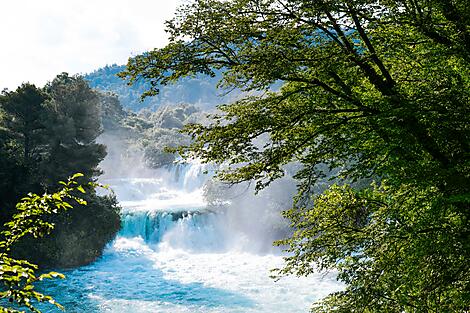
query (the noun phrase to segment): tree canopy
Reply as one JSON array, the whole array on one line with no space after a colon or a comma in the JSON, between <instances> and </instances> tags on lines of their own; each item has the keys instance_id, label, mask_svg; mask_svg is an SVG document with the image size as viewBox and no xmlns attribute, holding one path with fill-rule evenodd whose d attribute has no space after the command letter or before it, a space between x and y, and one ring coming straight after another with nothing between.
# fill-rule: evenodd
<instances>
[{"instance_id":1,"label":"tree canopy","mask_svg":"<svg viewBox=\"0 0 470 313\"><path fill-rule=\"evenodd\" d=\"M0 225L11 219L15 212L15 205L23 195L31 192L39 194L54 192L61 186L56 182L77 172L85 174L78 179L83 185L93 182L100 173L98 165L106 155L105 146L95 141L102 131L100 111L104 98L95 91L91 89L83 78L62 73L43 88L26 83L12 91L4 90L0 97ZM72 209L49 218L48 222L55 223L57 227L50 237L42 239L21 241L13 250L15 256L27 259L43 266L74 266L90 262L100 255L106 243L111 240L120 227L119 207L114 196L98 196L91 187L83 198L90 204L87 206L77 205Z\"/></svg>"},{"instance_id":2,"label":"tree canopy","mask_svg":"<svg viewBox=\"0 0 470 313\"><path fill-rule=\"evenodd\" d=\"M110 92L116 95L122 105L125 109L137 112L143 109L157 110L161 106L175 105L183 103L197 105L204 108L213 108L217 105L234 97L237 93L233 92L229 95L219 95L216 86L221 74L212 77L208 77L203 75L198 75L194 77L188 77L175 84L163 87L157 97L146 98L142 101L141 96L150 86L148 82L144 81L140 81L130 86L116 75L126 69L124 65L112 65L106 66L84 76L84 78L92 88L104 92Z\"/></svg>"},{"instance_id":3,"label":"tree canopy","mask_svg":"<svg viewBox=\"0 0 470 313\"><path fill-rule=\"evenodd\" d=\"M151 86L143 96L156 95L161 87L186 76L223 72L220 88L242 88L247 93L243 99L219 107L221 114L214 114L212 125L191 125L185 131L193 137L193 143L179 150L186 156L196 155L204 161L230 164L219 173L222 179L232 182L256 180L259 189L282 176L286 164L297 161L303 165L296 176L299 181L299 192L292 209L284 212L293 225L294 235L281 242L292 254L286 258L286 266L279 274L307 275L315 270L336 270L347 288L314 305L314 311L363 312L396 312L465 311L470 307L470 244L468 219L470 214L470 109L470 7L466 1L449 0L341 1L275 0L199 0L183 5L173 19L167 22L170 44L129 59L126 71L120 75L133 81L147 79ZM323 177L335 178L336 183L321 194L312 194ZM281 84L280 90L272 91L273 84Z\"/></svg>"}]
</instances>

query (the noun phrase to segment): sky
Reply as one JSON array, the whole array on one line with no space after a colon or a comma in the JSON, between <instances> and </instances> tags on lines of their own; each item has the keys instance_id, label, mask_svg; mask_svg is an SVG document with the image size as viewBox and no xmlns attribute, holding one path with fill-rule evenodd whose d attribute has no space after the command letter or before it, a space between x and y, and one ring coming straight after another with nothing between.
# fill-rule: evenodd
<instances>
[{"instance_id":1,"label":"sky","mask_svg":"<svg viewBox=\"0 0 470 313\"><path fill-rule=\"evenodd\" d=\"M6 88L13 90L23 82L29 82L41 87L62 71L70 74L87 73L109 64L125 64L129 57L157 47L163 47L167 41L164 29L164 21L172 17L177 7L184 0L2 0L0 4L0 90Z\"/></svg>"}]
</instances>

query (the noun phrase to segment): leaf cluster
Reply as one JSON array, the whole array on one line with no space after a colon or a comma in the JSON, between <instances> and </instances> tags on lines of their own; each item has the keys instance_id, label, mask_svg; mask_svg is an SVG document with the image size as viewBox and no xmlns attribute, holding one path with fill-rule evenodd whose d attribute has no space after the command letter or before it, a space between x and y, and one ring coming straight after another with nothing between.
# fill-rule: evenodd
<instances>
[{"instance_id":1,"label":"leaf cluster","mask_svg":"<svg viewBox=\"0 0 470 313\"><path fill-rule=\"evenodd\" d=\"M47 221L46 216L58 214L58 213L73 208L69 201L72 200L81 205L86 205L86 201L75 195L75 190L85 194L83 187L77 183L76 179L84 175L78 172L72 176L65 182L61 182L63 189L51 194L46 193L41 196L31 193L22 199L16 206L18 212L13 216L12 220L6 223L4 228L0 233L2 239L0 242L0 280L1 284L0 299L7 299L11 304L7 307L0 307L0 312L21 312L19 308L24 307L28 309L32 312L41 312L35 307L35 303L44 302L48 302L62 309L64 308L53 299L53 298L35 290L35 283L44 279L65 278L63 274L52 272L37 274L38 266L25 260L21 260L11 257L12 247L25 236L31 236L35 238L40 238L50 233L55 225ZM93 187L97 186L93 183Z\"/></svg>"}]
</instances>

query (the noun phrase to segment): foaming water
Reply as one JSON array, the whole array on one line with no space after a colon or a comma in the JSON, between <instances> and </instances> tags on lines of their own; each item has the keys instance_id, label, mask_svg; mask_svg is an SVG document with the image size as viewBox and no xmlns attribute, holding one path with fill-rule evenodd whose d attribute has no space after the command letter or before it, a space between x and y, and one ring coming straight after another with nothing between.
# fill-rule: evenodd
<instances>
[{"instance_id":1,"label":"foaming water","mask_svg":"<svg viewBox=\"0 0 470 313\"><path fill-rule=\"evenodd\" d=\"M269 277L271 269L283 266L283 259L279 254L267 254L249 253L245 246L255 239L233 231L227 221L233 216L224 212L213 212L206 209L201 190L205 180L203 165L197 164L176 167L160 172L158 178L137 178L105 180L114 189L123 208L122 219L122 228L117 238L109 245L100 259L93 264L65 272L67 279L44 283L43 287L66 307L66 312L209 312L278 312L287 313L308 312L311 303L340 288L333 276L313 276L306 278L287 277L276 282ZM47 313L54 310L47 306Z\"/></svg>"}]
</instances>

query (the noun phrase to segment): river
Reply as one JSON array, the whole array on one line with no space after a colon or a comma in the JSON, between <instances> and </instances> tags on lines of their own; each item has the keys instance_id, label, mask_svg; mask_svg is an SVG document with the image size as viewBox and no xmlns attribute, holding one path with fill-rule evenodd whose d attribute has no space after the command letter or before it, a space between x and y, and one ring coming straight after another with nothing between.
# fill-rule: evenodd
<instances>
[{"instance_id":1,"label":"river","mask_svg":"<svg viewBox=\"0 0 470 313\"><path fill-rule=\"evenodd\" d=\"M129 312L133 313L154 312L205 312L238 312L242 313L267 312L291 313L307 312L313 302L340 288L333 275L315 275L307 278L287 277L275 282L271 277L271 269L283 266L282 253L271 246L271 240L260 235L277 228L270 224L278 223L278 212L269 212L276 218L262 219L269 214L263 211L257 214L253 208L227 211L208 210L203 195L203 185L207 179L203 165L193 163L158 172L149 177L108 179L103 181L114 189L122 208L122 228L115 240L108 245L102 257L92 264L72 270L62 271L67 279L47 282L43 287L60 303L66 307L66 312ZM56 312L49 305L44 312ZM240 200L240 207L245 202Z\"/></svg>"}]
</instances>

